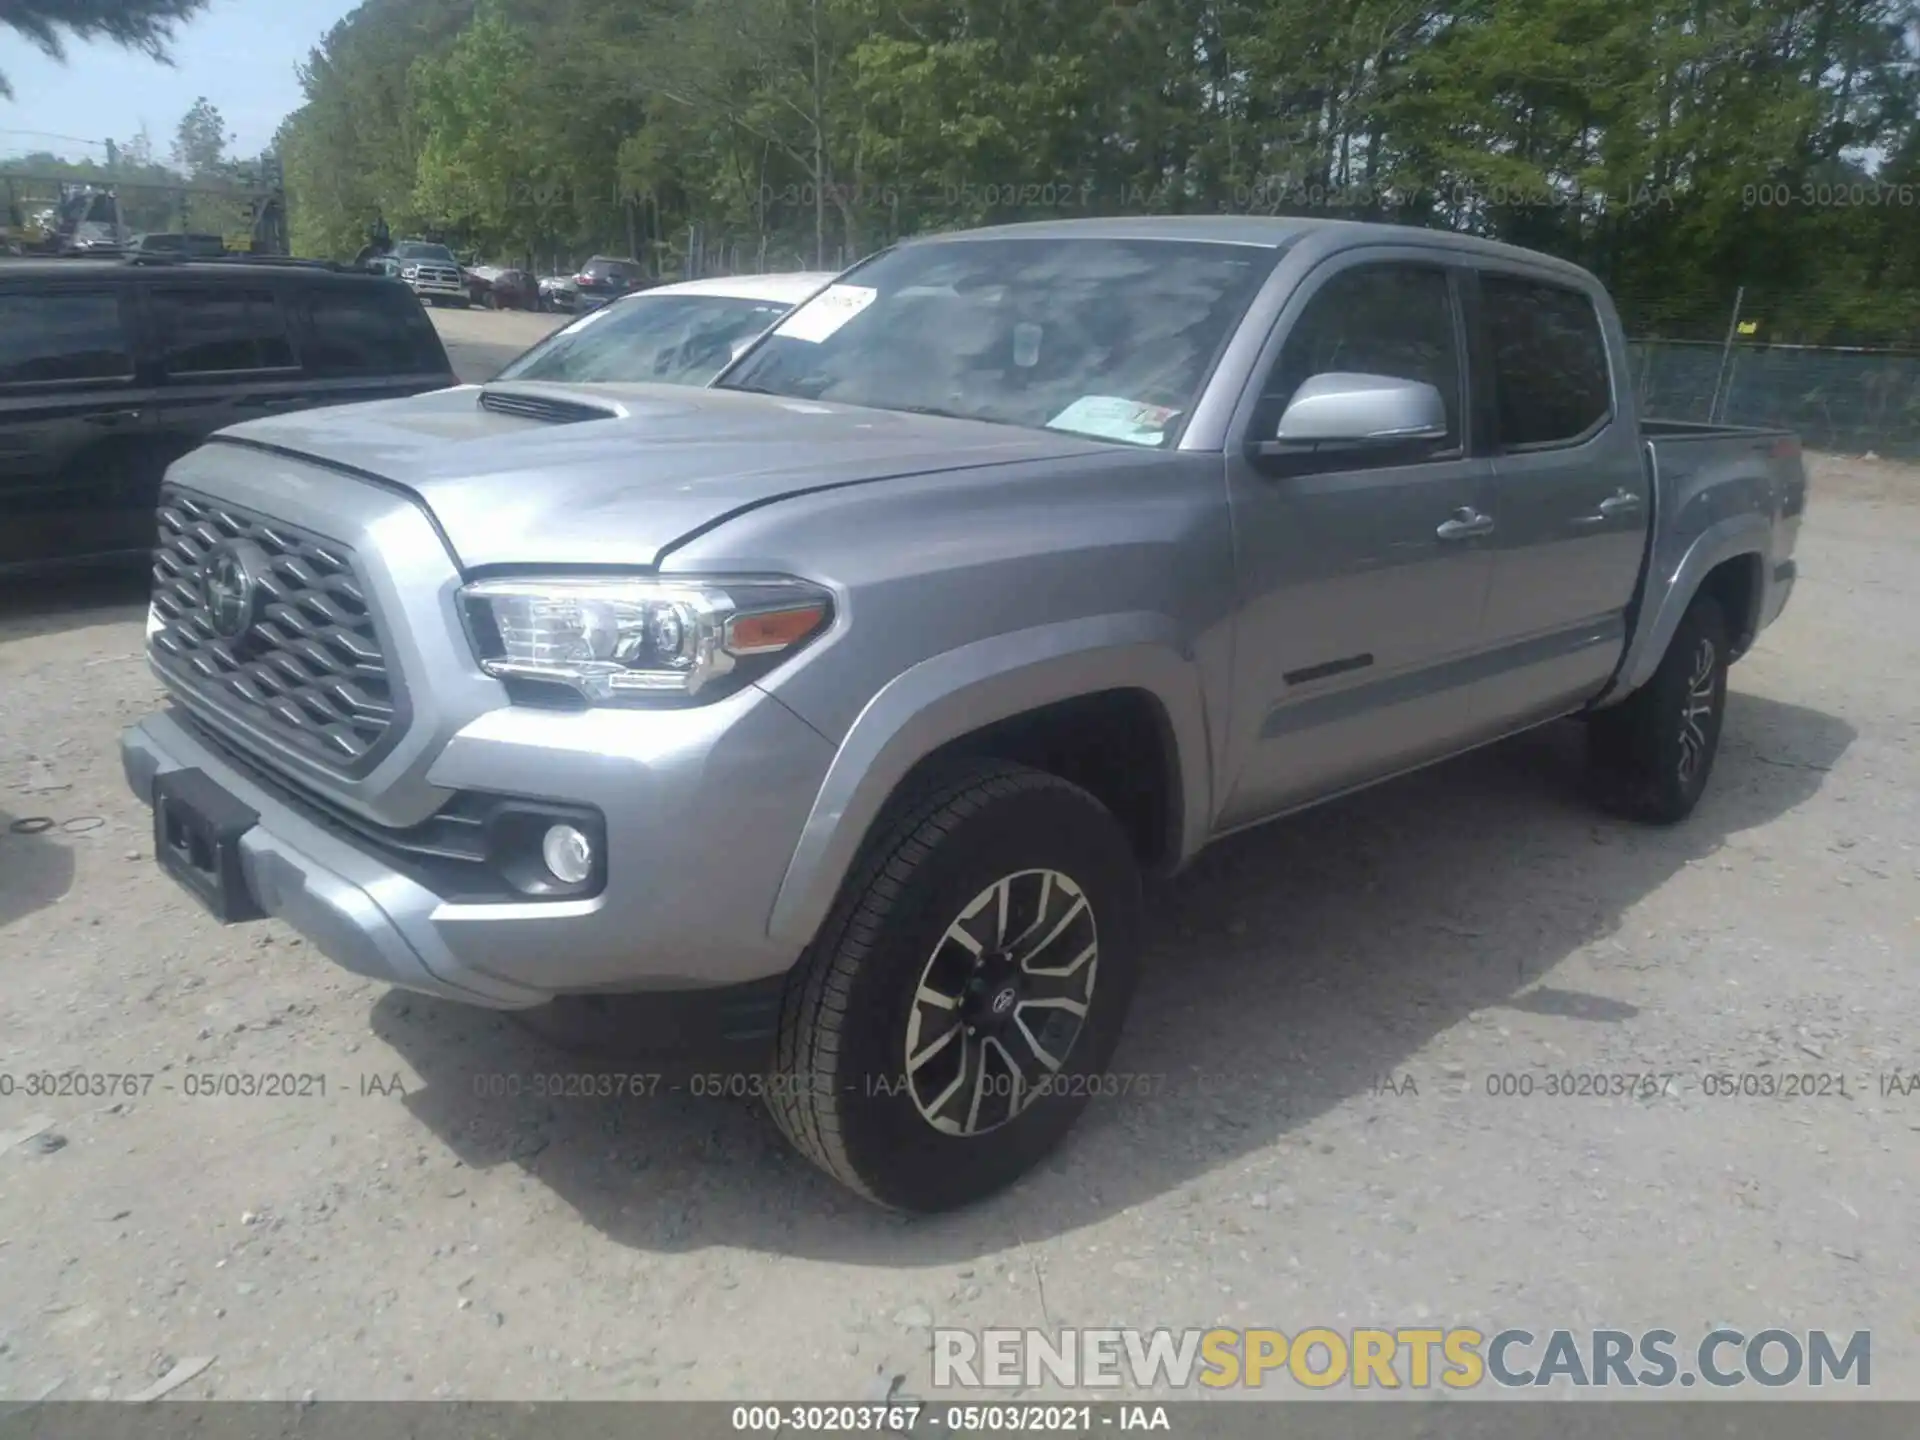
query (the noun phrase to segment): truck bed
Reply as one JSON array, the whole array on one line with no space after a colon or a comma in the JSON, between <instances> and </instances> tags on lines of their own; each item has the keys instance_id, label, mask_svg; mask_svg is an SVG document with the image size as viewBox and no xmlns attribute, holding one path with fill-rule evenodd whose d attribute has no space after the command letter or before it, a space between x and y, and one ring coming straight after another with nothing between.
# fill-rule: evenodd
<instances>
[{"instance_id":1,"label":"truck bed","mask_svg":"<svg viewBox=\"0 0 1920 1440\"><path fill-rule=\"evenodd\" d=\"M1760 427L1705 423L1644 417L1640 422L1641 433L1645 439L1667 441L1720 438L1746 438L1788 436L1793 432L1781 427Z\"/></svg>"}]
</instances>

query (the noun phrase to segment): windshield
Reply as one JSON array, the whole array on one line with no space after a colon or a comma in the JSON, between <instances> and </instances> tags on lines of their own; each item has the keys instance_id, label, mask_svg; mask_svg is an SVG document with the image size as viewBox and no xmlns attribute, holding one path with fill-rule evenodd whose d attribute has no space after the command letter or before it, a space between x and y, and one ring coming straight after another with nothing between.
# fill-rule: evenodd
<instances>
[{"instance_id":1,"label":"windshield","mask_svg":"<svg viewBox=\"0 0 1920 1440\"><path fill-rule=\"evenodd\" d=\"M446 246L415 242L397 244L392 253L394 258L405 261L433 261L445 263L450 265L455 263L451 252Z\"/></svg>"},{"instance_id":2,"label":"windshield","mask_svg":"<svg viewBox=\"0 0 1920 1440\"><path fill-rule=\"evenodd\" d=\"M556 333L507 367L498 378L578 383L656 382L706 384L748 343L792 308L778 301L695 295L648 295L625 300L597 311Z\"/></svg>"},{"instance_id":3,"label":"windshield","mask_svg":"<svg viewBox=\"0 0 1920 1440\"><path fill-rule=\"evenodd\" d=\"M879 256L798 309L719 382L721 386L887 409L927 412L1076 433L1144 446L1171 446L1217 355L1277 258L1271 249L1211 243L1107 239L1008 239L916 243Z\"/></svg>"}]
</instances>

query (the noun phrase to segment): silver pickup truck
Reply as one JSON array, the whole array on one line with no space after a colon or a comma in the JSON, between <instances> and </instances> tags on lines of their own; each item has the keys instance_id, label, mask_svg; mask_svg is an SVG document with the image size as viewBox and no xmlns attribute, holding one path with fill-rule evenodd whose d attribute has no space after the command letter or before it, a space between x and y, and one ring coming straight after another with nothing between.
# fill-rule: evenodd
<instances>
[{"instance_id":1,"label":"silver pickup truck","mask_svg":"<svg viewBox=\"0 0 1920 1440\"><path fill-rule=\"evenodd\" d=\"M1144 873L1175 871L1214 839L1563 716L1585 720L1599 796L1648 822L1679 822L1701 797L1720 737L1728 669L1787 601L1806 480L1791 434L1639 421L1616 312L1589 273L1547 257L1448 233L1280 218L1109 219L993 229L906 242L863 263L787 316L707 387L507 382L240 424L173 466L163 499L148 652L173 702L124 734L128 781L154 808L158 861L226 921L278 915L344 967L400 986L499 1010L598 1006L644 1029L757 1045L753 1086L802 1152L872 1201L927 1212L983 1197L1036 1163L1102 1086L1135 981Z\"/></svg>"}]
</instances>

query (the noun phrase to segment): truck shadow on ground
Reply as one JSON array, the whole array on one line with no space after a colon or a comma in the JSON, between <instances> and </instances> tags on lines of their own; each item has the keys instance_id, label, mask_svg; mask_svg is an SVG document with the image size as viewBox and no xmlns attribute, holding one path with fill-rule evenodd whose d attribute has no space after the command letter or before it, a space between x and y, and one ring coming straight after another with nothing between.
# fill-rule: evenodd
<instances>
[{"instance_id":1,"label":"truck shadow on ground","mask_svg":"<svg viewBox=\"0 0 1920 1440\"><path fill-rule=\"evenodd\" d=\"M952 1264L1078 1229L1275 1145L1330 1108L1373 1091L1437 1035L1488 1007L1510 1007L1596 1025L1618 1025L1639 1012L1627 1002L1539 983L1578 948L1616 934L1627 911L1682 869L1809 799L1856 735L1847 723L1806 708L1735 693L1713 785L1693 819L1676 829L1642 828L1594 813L1581 798L1580 727L1561 724L1222 843L1150 896L1146 967L1114 1069L1147 1092L1097 1101L1064 1147L1014 1190L963 1213L924 1221L890 1216L851 1196L790 1151L754 1101L695 1096L684 1072L637 1056L600 1069L665 1073L658 1093L644 1100L534 1098L529 1077L584 1068L505 1018L392 991L374 1006L373 1025L424 1081L406 1103L471 1168L519 1164L618 1244L667 1252L719 1246L878 1265ZM488 1076L520 1076L521 1095L503 1096Z\"/></svg>"},{"instance_id":2,"label":"truck shadow on ground","mask_svg":"<svg viewBox=\"0 0 1920 1440\"><path fill-rule=\"evenodd\" d=\"M146 615L151 585L150 568L140 562L36 578L15 576L0 578L0 643L124 621L139 621Z\"/></svg>"},{"instance_id":3,"label":"truck shadow on ground","mask_svg":"<svg viewBox=\"0 0 1920 1440\"><path fill-rule=\"evenodd\" d=\"M72 887L75 871L74 852L51 831L50 817L31 815L22 817L0 808L0 933L18 920L60 900Z\"/></svg>"}]
</instances>

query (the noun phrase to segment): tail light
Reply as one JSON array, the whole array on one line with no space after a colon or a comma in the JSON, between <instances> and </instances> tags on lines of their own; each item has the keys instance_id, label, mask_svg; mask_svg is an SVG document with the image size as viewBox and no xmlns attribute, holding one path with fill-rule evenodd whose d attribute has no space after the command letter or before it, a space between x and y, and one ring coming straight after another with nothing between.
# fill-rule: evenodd
<instances>
[{"instance_id":1,"label":"tail light","mask_svg":"<svg viewBox=\"0 0 1920 1440\"><path fill-rule=\"evenodd\" d=\"M1797 436L1785 436L1774 439L1770 448L1771 457L1777 459L1794 459L1801 455L1801 444Z\"/></svg>"}]
</instances>

